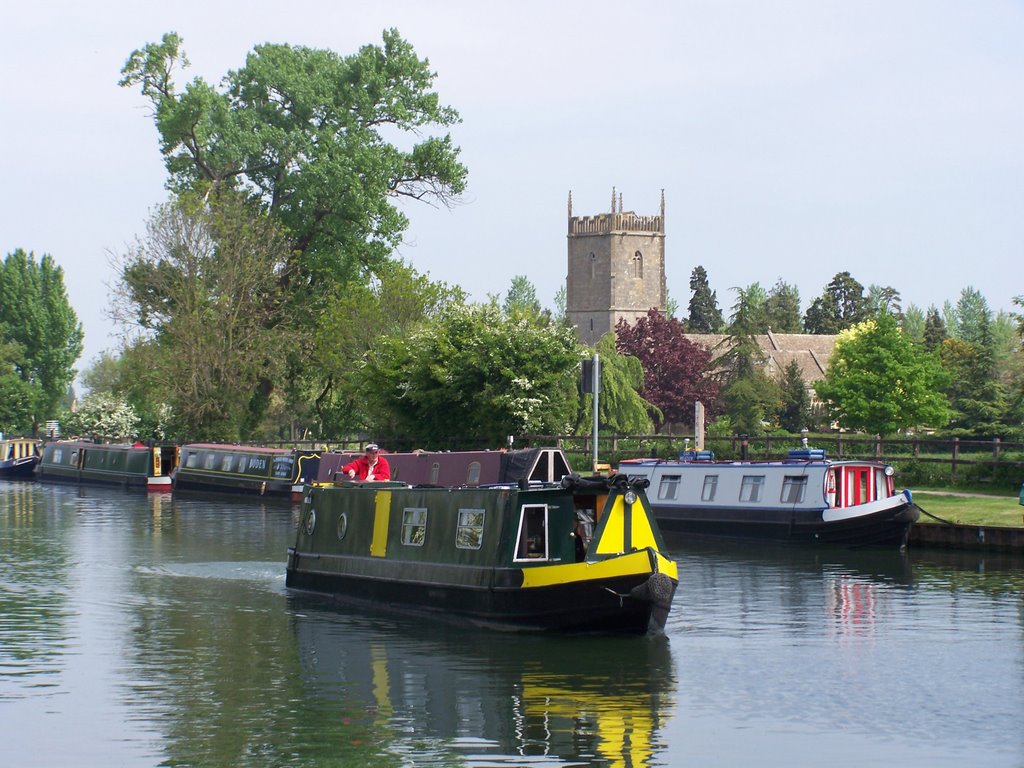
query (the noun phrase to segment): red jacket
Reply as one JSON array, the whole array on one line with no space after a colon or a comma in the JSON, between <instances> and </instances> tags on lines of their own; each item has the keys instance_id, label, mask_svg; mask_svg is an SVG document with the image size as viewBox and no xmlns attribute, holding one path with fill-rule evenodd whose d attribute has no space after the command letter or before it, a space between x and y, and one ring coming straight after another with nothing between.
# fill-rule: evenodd
<instances>
[{"instance_id":1,"label":"red jacket","mask_svg":"<svg viewBox=\"0 0 1024 768\"><path fill-rule=\"evenodd\" d=\"M356 479L363 481L367 480L370 469L370 462L364 454L342 467L340 471L346 474L351 470L355 470L356 474ZM376 462L374 466L374 475L372 479L375 481L389 480L391 476L390 467L384 456L378 454Z\"/></svg>"}]
</instances>

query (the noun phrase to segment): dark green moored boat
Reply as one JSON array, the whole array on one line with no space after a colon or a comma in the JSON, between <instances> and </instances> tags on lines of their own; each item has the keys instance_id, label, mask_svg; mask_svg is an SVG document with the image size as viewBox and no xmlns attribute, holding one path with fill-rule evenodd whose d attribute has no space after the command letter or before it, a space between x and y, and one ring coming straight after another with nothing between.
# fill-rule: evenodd
<instances>
[{"instance_id":1,"label":"dark green moored boat","mask_svg":"<svg viewBox=\"0 0 1024 768\"><path fill-rule=\"evenodd\" d=\"M192 491L223 494L241 494L301 499L303 484L316 480L320 457L319 452L267 447L201 443L182 446L178 465L173 475L174 491Z\"/></svg>"},{"instance_id":2,"label":"dark green moored boat","mask_svg":"<svg viewBox=\"0 0 1024 768\"><path fill-rule=\"evenodd\" d=\"M40 461L35 470L38 481L47 481L105 485L139 488L156 491L169 491L171 487L170 475L177 460L177 446L96 443L87 441L55 441L44 444Z\"/></svg>"},{"instance_id":3,"label":"dark green moored boat","mask_svg":"<svg viewBox=\"0 0 1024 768\"><path fill-rule=\"evenodd\" d=\"M412 486L396 482L352 483L306 486L295 547L289 549L286 582L291 589L327 594L343 602L428 615L499 629L636 633L663 629L678 581L676 563L665 556L665 548L647 501L644 481L630 483L625 476L585 478L566 476L558 483L523 483L498 486L448 488Z\"/></svg>"}]
</instances>

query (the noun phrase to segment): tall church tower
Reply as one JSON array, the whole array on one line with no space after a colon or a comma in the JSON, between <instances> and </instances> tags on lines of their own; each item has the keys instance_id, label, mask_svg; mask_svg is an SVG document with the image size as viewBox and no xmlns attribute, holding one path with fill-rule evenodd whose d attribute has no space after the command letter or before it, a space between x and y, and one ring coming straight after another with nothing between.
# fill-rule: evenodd
<instances>
[{"instance_id":1,"label":"tall church tower","mask_svg":"<svg viewBox=\"0 0 1024 768\"><path fill-rule=\"evenodd\" d=\"M573 217L571 191L568 200L568 267L566 291L566 317L576 328L581 341L591 347L605 334L613 330L620 318L632 323L653 308L664 310L666 302L665 273L665 206L663 189L659 215L643 216L623 211L622 198L613 188L611 212L581 217Z\"/></svg>"}]
</instances>

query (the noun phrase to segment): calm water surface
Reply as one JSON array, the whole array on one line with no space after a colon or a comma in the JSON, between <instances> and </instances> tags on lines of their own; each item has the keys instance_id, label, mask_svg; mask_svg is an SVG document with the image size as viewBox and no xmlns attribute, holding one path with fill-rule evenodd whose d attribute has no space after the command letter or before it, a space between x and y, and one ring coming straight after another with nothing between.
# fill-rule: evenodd
<instances>
[{"instance_id":1,"label":"calm water surface","mask_svg":"<svg viewBox=\"0 0 1024 768\"><path fill-rule=\"evenodd\" d=\"M346 615L322 600L294 597L284 587L285 549L293 542L294 510L287 504L207 500L0 481L0 764L15 766L764 766L1024 766L1024 561L928 552L859 554L671 542L682 579L665 636L654 638L570 638L503 635L381 617Z\"/></svg>"}]
</instances>

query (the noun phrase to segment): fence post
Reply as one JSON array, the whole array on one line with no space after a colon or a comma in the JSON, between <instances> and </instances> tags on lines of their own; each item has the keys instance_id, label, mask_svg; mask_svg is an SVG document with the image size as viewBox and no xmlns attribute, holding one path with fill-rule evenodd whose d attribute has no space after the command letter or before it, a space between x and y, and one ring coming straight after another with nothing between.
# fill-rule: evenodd
<instances>
[{"instance_id":1,"label":"fence post","mask_svg":"<svg viewBox=\"0 0 1024 768\"><path fill-rule=\"evenodd\" d=\"M842 441L842 437L841 433L837 433L836 442L837 454L837 458L842 458L843 456Z\"/></svg>"},{"instance_id":2,"label":"fence post","mask_svg":"<svg viewBox=\"0 0 1024 768\"><path fill-rule=\"evenodd\" d=\"M957 479L957 467L959 455L959 438L954 436L952 447L951 476L951 480L955 483Z\"/></svg>"},{"instance_id":3,"label":"fence post","mask_svg":"<svg viewBox=\"0 0 1024 768\"><path fill-rule=\"evenodd\" d=\"M993 461L998 463L1000 454L1000 438L996 437L993 440Z\"/></svg>"},{"instance_id":4,"label":"fence post","mask_svg":"<svg viewBox=\"0 0 1024 768\"><path fill-rule=\"evenodd\" d=\"M876 459L880 457L882 453L881 446L881 437L877 434L874 447L874 456Z\"/></svg>"},{"instance_id":5,"label":"fence post","mask_svg":"<svg viewBox=\"0 0 1024 768\"><path fill-rule=\"evenodd\" d=\"M765 458L770 460L771 456L771 436L769 433L766 437Z\"/></svg>"},{"instance_id":6,"label":"fence post","mask_svg":"<svg viewBox=\"0 0 1024 768\"><path fill-rule=\"evenodd\" d=\"M912 450L914 458L918 458L920 453L920 446L919 439L915 436L912 443Z\"/></svg>"}]
</instances>

